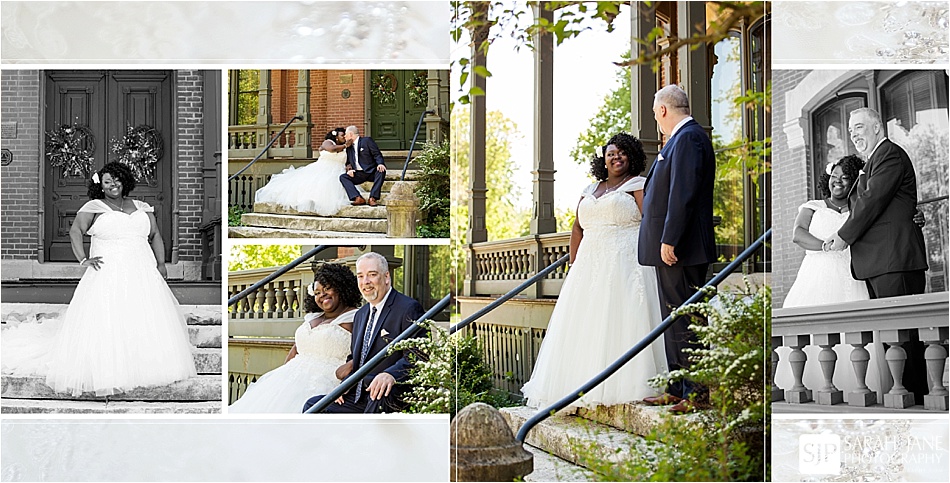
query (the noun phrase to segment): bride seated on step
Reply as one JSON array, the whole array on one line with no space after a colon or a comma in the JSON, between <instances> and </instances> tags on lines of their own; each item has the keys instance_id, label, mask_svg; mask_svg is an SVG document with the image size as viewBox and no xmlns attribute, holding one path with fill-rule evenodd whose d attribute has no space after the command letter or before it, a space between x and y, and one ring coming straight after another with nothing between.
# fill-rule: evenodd
<instances>
[{"instance_id":1,"label":"bride seated on step","mask_svg":"<svg viewBox=\"0 0 950 483\"><path fill-rule=\"evenodd\" d=\"M345 150L344 128L336 128L326 134L325 139L320 148L320 153L317 160L297 170L292 166L273 176L267 184L256 192L255 203L271 203L284 209L302 213L329 216L336 214L341 208L350 205L350 201L339 179L340 175L344 173L347 156Z\"/></svg>"}]
</instances>

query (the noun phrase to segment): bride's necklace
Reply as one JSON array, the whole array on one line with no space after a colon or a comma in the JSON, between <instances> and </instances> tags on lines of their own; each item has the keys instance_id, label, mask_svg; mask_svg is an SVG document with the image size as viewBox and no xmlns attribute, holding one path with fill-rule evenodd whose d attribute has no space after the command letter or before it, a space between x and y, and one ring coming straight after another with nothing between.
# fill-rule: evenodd
<instances>
[{"instance_id":1,"label":"bride's necklace","mask_svg":"<svg viewBox=\"0 0 950 483\"><path fill-rule=\"evenodd\" d=\"M826 200L828 205L832 205L830 207L834 209L839 213L842 213L842 210L848 206L847 202L846 202L842 205L838 205L832 201L832 198L829 198Z\"/></svg>"},{"instance_id":2,"label":"bride's necklace","mask_svg":"<svg viewBox=\"0 0 950 483\"><path fill-rule=\"evenodd\" d=\"M619 183L612 187L606 185L606 180L605 183L606 188L603 194L605 195L606 194L611 192L615 190L626 183L631 177L629 174L623 179Z\"/></svg>"},{"instance_id":3,"label":"bride's necklace","mask_svg":"<svg viewBox=\"0 0 950 483\"><path fill-rule=\"evenodd\" d=\"M110 201L106 198L103 198L103 202L104 201L112 207L116 209L116 210L120 212L124 212L124 207L123 209L125 199L123 198L120 205L116 205Z\"/></svg>"}]
</instances>

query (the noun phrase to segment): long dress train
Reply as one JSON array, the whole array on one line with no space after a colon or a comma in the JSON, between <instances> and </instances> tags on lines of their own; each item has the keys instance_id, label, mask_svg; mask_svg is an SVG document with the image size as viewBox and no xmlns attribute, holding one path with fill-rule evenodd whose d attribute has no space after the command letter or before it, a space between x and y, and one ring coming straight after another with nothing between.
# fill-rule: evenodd
<instances>
[{"instance_id":1,"label":"long dress train","mask_svg":"<svg viewBox=\"0 0 950 483\"><path fill-rule=\"evenodd\" d=\"M102 257L101 269L86 269L61 320L47 320L41 323L26 323L3 330L3 373L22 375L33 374L46 376L46 384L58 392L68 392L75 396L87 391L103 396L142 386L163 385L194 376L196 372L186 324L176 299L156 267L156 261L148 241L150 222L146 213L154 210L146 203L134 200L137 210L130 214L112 210L101 200L92 200L78 211L99 214L88 231L91 238L89 257Z\"/></svg>"},{"instance_id":2,"label":"long dress train","mask_svg":"<svg viewBox=\"0 0 950 483\"><path fill-rule=\"evenodd\" d=\"M345 151L337 153L322 150L317 160L297 170L292 166L277 174L273 175L268 184L258 190L255 195L255 203L273 203L298 212L315 213L325 216L334 215L342 208L351 203L338 177L345 172L346 155Z\"/></svg>"},{"instance_id":3,"label":"long dress train","mask_svg":"<svg viewBox=\"0 0 950 483\"><path fill-rule=\"evenodd\" d=\"M655 275L652 268L640 266L637 261L638 233L641 215L634 198L626 192L642 190L644 177L635 177L614 191L595 199L596 182L583 191L577 215L584 232L577 254L565 280L550 320L531 379L521 390L532 407L544 407L569 394L605 368L639 341L661 321ZM658 392L646 383L649 378L667 370L663 340L657 340L602 384L583 396L574 406L611 405L638 400Z\"/></svg>"}]
</instances>

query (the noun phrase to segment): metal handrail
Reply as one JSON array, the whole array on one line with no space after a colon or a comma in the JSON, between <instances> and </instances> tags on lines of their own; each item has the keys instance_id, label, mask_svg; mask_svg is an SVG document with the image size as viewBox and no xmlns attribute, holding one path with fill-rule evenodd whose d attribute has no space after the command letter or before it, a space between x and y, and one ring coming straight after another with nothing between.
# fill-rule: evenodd
<instances>
[{"instance_id":1,"label":"metal handrail","mask_svg":"<svg viewBox=\"0 0 950 483\"><path fill-rule=\"evenodd\" d=\"M233 175L229 176L228 180L229 182L241 174L260 159L276 141L289 127L293 122L305 119L301 116L296 116L289 120L285 125L270 141L260 153L250 162Z\"/></svg>"},{"instance_id":2,"label":"metal handrail","mask_svg":"<svg viewBox=\"0 0 950 483\"><path fill-rule=\"evenodd\" d=\"M435 110L426 110L421 114L411 143L409 149L402 171L400 180L404 181L412 153L417 140L418 134L425 116L428 114L435 114Z\"/></svg>"},{"instance_id":3,"label":"metal handrail","mask_svg":"<svg viewBox=\"0 0 950 483\"><path fill-rule=\"evenodd\" d=\"M385 349L380 351L367 361L355 372L342 381L341 384L328 393L304 413L310 414L322 411L356 384L387 357L390 349L394 344L413 337L423 328L421 324L444 310L452 298L451 294L447 294L437 303L411 325L388 344Z\"/></svg>"},{"instance_id":4,"label":"metal handrail","mask_svg":"<svg viewBox=\"0 0 950 483\"><path fill-rule=\"evenodd\" d=\"M528 432L535 426L545 419L579 399L585 394L603 382L659 337L674 321L673 315L675 311L645 337L600 373L579 388L555 403L534 415L521 426L516 437L519 442L524 443ZM763 247L766 241L770 239L772 230L770 227L763 235L745 250L734 260L703 287L698 290L680 307L697 302L706 295L708 287L716 287L758 250Z\"/></svg>"},{"instance_id":5,"label":"metal handrail","mask_svg":"<svg viewBox=\"0 0 950 483\"><path fill-rule=\"evenodd\" d=\"M570 255L566 254L527 280L517 287L508 292L488 305L477 311L470 316L449 329L449 335L453 334L458 331L466 327L476 320L495 309L495 308L542 279L554 270L563 265L568 261Z\"/></svg>"},{"instance_id":6,"label":"metal handrail","mask_svg":"<svg viewBox=\"0 0 950 483\"><path fill-rule=\"evenodd\" d=\"M319 245L298 258L277 270L236 295L232 297L228 300L228 306L232 306L251 293L299 265L324 250L333 247L329 245Z\"/></svg>"}]
</instances>

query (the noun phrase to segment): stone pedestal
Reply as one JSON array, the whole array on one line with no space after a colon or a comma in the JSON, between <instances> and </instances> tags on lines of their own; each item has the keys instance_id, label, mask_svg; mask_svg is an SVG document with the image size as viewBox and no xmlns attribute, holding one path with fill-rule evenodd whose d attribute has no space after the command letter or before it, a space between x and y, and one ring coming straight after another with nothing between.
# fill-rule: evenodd
<instances>
[{"instance_id":1,"label":"stone pedestal","mask_svg":"<svg viewBox=\"0 0 950 483\"><path fill-rule=\"evenodd\" d=\"M785 336L784 343L792 349L788 357L794 380L793 386L785 392L785 400L790 403L794 403L798 404L812 401L812 391L803 385L803 375L807 357L802 348L810 344L810 335L799 335L795 336Z\"/></svg>"},{"instance_id":2,"label":"stone pedestal","mask_svg":"<svg viewBox=\"0 0 950 483\"><path fill-rule=\"evenodd\" d=\"M877 397L875 393L869 389L866 383L866 379L867 371L870 359L870 355L865 346L873 341L873 333L868 331L845 333L845 342L853 346L850 358L855 375L857 386L854 390L849 392L848 397L848 404L852 406L867 407L877 403Z\"/></svg>"},{"instance_id":3,"label":"stone pedestal","mask_svg":"<svg viewBox=\"0 0 950 483\"><path fill-rule=\"evenodd\" d=\"M823 378L823 385L815 391L815 399L818 404L827 405L839 404L844 402L843 392L833 385L833 381L837 357L833 347L840 343L840 334L834 333L828 333L824 334L815 334L814 341L821 349L818 358Z\"/></svg>"},{"instance_id":4,"label":"stone pedestal","mask_svg":"<svg viewBox=\"0 0 950 483\"><path fill-rule=\"evenodd\" d=\"M451 424L450 452L451 456L451 481L511 481L520 480L534 470L533 455L527 451L514 438L511 431L504 418L497 409L483 403L474 403L461 410Z\"/></svg>"},{"instance_id":5,"label":"stone pedestal","mask_svg":"<svg viewBox=\"0 0 950 483\"><path fill-rule=\"evenodd\" d=\"M412 184L402 181L396 181L385 199L387 215L387 237L394 238L416 238L416 224L419 217L419 201L414 191Z\"/></svg>"}]
</instances>

